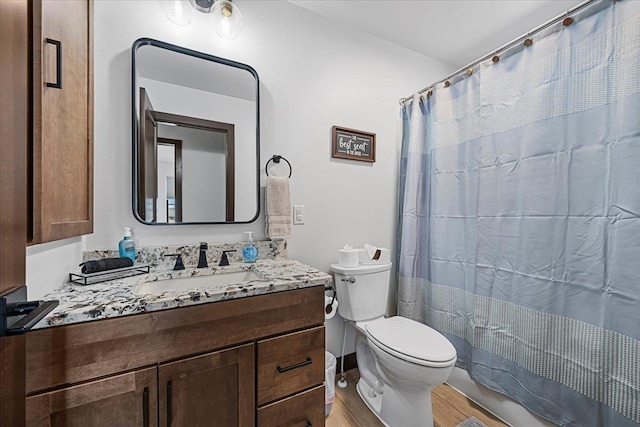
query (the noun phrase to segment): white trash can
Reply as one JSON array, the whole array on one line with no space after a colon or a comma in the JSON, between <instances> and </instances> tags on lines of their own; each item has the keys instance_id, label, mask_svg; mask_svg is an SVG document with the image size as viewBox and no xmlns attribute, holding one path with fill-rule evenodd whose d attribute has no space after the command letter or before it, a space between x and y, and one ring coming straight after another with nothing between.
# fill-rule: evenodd
<instances>
[{"instance_id":1,"label":"white trash can","mask_svg":"<svg viewBox=\"0 0 640 427\"><path fill-rule=\"evenodd\" d=\"M331 411L332 405L335 398L336 367L337 364L335 356L329 352L325 352L325 416L328 416Z\"/></svg>"}]
</instances>

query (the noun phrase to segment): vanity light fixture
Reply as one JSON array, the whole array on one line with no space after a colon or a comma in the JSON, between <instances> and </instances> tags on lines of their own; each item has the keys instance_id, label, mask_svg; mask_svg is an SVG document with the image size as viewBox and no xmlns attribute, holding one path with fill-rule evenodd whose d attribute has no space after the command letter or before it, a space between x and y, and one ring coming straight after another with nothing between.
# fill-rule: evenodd
<instances>
[{"instance_id":1,"label":"vanity light fixture","mask_svg":"<svg viewBox=\"0 0 640 427\"><path fill-rule=\"evenodd\" d=\"M242 15L238 7L230 0L166 0L170 5L166 12L166 14L170 21L178 25L188 25L190 21L189 16L195 10L204 13L211 14L217 34L221 37L227 39L235 39L239 34L242 28L243 20Z\"/></svg>"},{"instance_id":2,"label":"vanity light fixture","mask_svg":"<svg viewBox=\"0 0 640 427\"><path fill-rule=\"evenodd\" d=\"M231 0L216 0L211 11L213 17L214 25L219 36L226 39L235 39L239 34L242 28L243 21L241 13L237 6L233 4Z\"/></svg>"},{"instance_id":3,"label":"vanity light fixture","mask_svg":"<svg viewBox=\"0 0 640 427\"><path fill-rule=\"evenodd\" d=\"M165 11L167 18L172 22L177 25L182 26L187 26L190 22L190 16L193 12L194 9L192 5L189 0L165 0L167 7Z\"/></svg>"}]
</instances>

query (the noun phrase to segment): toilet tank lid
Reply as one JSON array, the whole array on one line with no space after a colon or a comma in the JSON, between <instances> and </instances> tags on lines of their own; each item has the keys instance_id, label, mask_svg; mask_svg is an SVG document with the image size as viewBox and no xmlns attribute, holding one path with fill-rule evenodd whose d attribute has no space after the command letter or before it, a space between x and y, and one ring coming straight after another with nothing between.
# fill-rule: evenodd
<instances>
[{"instance_id":1,"label":"toilet tank lid","mask_svg":"<svg viewBox=\"0 0 640 427\"><path fill-rule=\"evenodd\" d=\"M337 264L331 264L331 268L333 272L346 275L355 275L368 274L386 271L390 269L392 265L390 262L385 264L372 264L360 265L356 267L343 267Z\"/></svg>"},{"instance_id":2,"label":"toilet tank lid","mask_svg":"<svg viewBox=\"0 0 640 427\"><path fill-rule=\"evenodd\" d=\"M419 322L399 316L388 318L382 318L369 323L365 327L366 333L380 345L405 355L421 360L435 362L446 362L456 358L456 350L448 339L437 331Z\"/></svg>"}]
</instances>

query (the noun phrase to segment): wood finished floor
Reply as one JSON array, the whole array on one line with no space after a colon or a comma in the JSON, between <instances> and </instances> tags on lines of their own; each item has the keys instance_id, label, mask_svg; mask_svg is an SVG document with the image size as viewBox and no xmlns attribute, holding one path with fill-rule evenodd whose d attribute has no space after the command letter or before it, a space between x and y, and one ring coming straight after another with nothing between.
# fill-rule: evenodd
<instances>
[{"instance_id":1,"label":"wood finished floor","mask_svg":"<svg viewBox=\"0 0 640 427\"><path fill-rule=\"evenodd\" d=\"M434 389L432 393L432 401L435 427L453 427L473 416L488 427L500 427L509 426L446 384L444 384ZM358 369L351 369L347 374L348 388L342 389L336 386L336 397L330 414L326 419L325 427L385 427L369 410L358 394L355 385L359 376Z\"/></svg>"}]
</instances>

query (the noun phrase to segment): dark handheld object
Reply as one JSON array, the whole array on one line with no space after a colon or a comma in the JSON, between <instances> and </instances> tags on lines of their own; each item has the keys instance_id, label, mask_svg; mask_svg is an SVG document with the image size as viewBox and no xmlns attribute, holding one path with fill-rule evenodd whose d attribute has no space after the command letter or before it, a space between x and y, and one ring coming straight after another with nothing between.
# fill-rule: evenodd
<instances>
[{"instance_id":1,"label":"dark handheld object","mask_svg":"<svg viewBox=\"0 0 640 427\"><path fill-rule=\"evenodd\" d=\"M0 293L0 336L25 334L59 304L57 300L49 301L27 301L27 290L26 285L9 289L5 293Z\"/></svg>"},{"instance_id":2,"label":"dark handheld object","mask_svg":"<svg viewBox=\"0 0 640 427\"><path fill-rule=\"evenodd\" d=\"M327 314L327 315L331 313L332 307L337 295L336 294L336 288L334 287L330 288L333 290L333 296L331 302L325 306L325 314Z\"/></svg>"},{"instance_id":3,"label":"dark handheld object","mask_svg":"<svg viewBox=\"0 0 640 427\"><path fill-rule=\"evenodd\" d=\"M221 266L229 266L230 264L227 255L227 253L236 252L235 250L225 250L227 251L223 251L221 259L218 265Z\"/></svg>"},{"instance_id":4,"label":"dark handheld object","mask_svg":"<svg viewBox=\"0 0 640 427\"><path fill-rule=\"evenodd\" d=\"M82 273L88 274L122 268L130 267L134 265L134 263L130 258L126 257L120 257L118 258L108 258L99 260L87 261L80 264Z\"/></svg>"},{"instance_id":5,"label":"dark handheld object","mask_svg":"<svg viewBox=\"0 0 640 427\"><path fill-rule=\"evenodd\" d=\"M173 270L184 270L185 268L183 261L181 257L181 254L165 254L162 256L166 257L175 256L176 258L176 260Z\"/></svg>"},{"instance_id":6,"label":"dark handheld object","mask_svg":"<svg viewBox=\"0 0 640 427\"><path fill-rule=\"evenodd\" d=\"M268 160L265 166L265 171L267 176L269 176L267 168L268 168L270 162L272 161L277 164L278 163L280 163L280 160L284 160L288 165L290 170L289 174L289 178L291 177L292 173L292 167L289 161L285 158L279 155L274 155L273 157Z\"/></svg>"}]
</instances>

